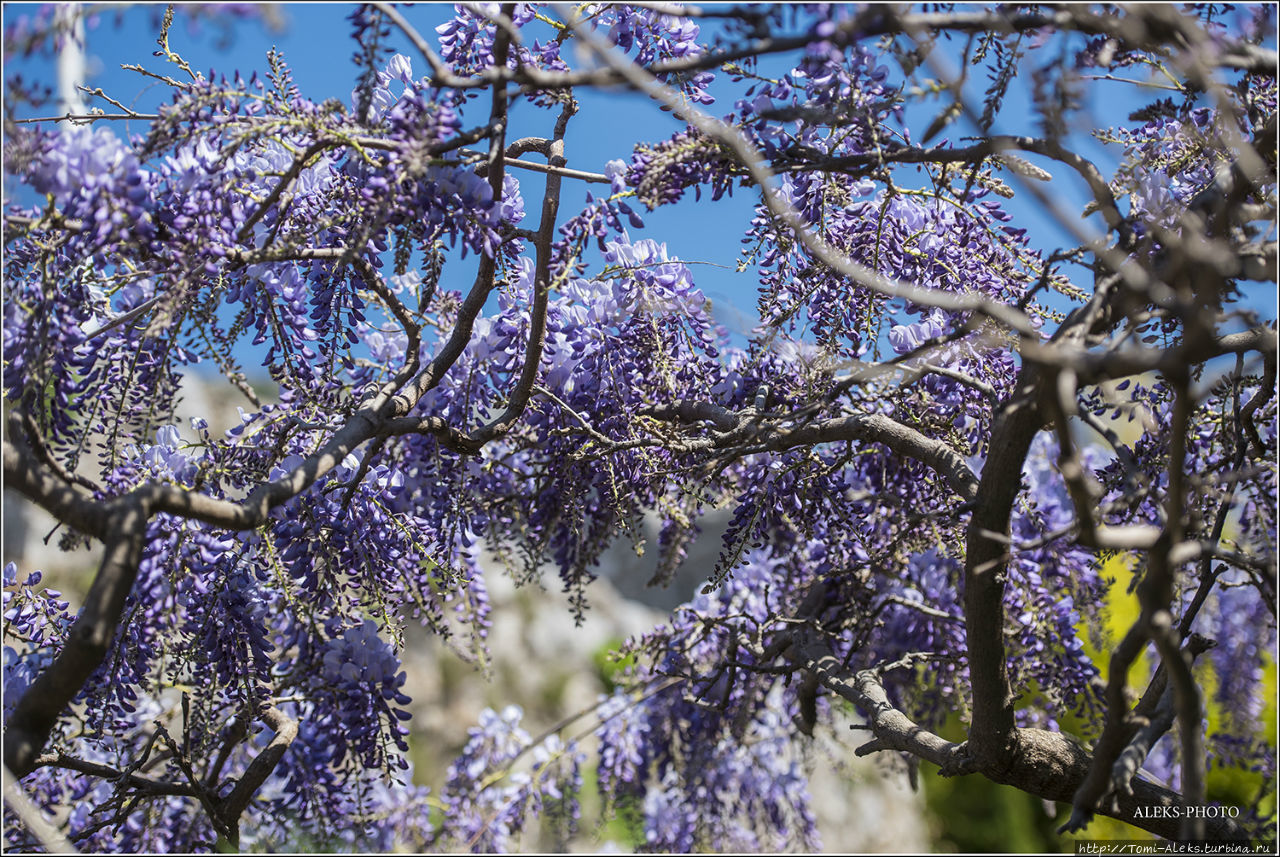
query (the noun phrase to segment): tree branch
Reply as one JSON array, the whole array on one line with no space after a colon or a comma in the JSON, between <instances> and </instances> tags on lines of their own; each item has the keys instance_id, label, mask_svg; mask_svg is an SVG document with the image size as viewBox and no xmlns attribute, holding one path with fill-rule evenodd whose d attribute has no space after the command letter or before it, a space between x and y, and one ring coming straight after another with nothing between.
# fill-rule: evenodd
<instances>
[{"instance_id":1,"label":"tree branch","mask_svg":"<svg viewBox=\"0 0 1280 857\"><path fill-rule=\"evenodd\" d=\"M16 412L10 412L8 438L3 441L3 470L5 486L14 489L46 510L58 520L87 535L104 540L109 532L108 515L103 503L52 470L41 466L24 438L20 418Z\"/></svg>"},{"instance_id":2,"label":"tree branch","mask_svg":"<svg viewBox=\"0 0 1280 857\"><path fill-rule=\"evenodd\" d=\"M238 844L238 821L254 795L274 770L285 752L298 734L299 723L272 705L261 714L263 722L276 733L265 748L254 758L229 794L218 803L216 812L222 823L235 835L232 845Z\"/></svg>"},{"instance_id":3,"label":"tree branch","mask_svg":"<svg viewBox=\"0 0 1280 857\"><path fill-rule=\"evenodd\" d=\"M92 762L74 757L59 751L54 753L41 755L35 759L33 768L48 767L57 767L116 782L123 782L131 788L148 795L165 796L196 796L195 787L155 779L131 772L119 770L108 765Z\"/></svg>"},{"instance_id":4,"label":"tree branch","mask_svg":"<svg viewBox=\"0 0 1280 857\"><path fill-rule=\"evenodd\" d=\"M882 414L861 414L790 426L783 425L780 420L761 421L760 414L733 412L711 403L682 401L669 405L659 405L647 409L643 412L658 419L688 422L710 421L721 434L714 439L713 448L724 448L738 444L749 437L758 437L766 450L781 451L797 447L845 441L860 441L880 443L897 453L925 464L940 474L963 501L970 502L976 495L978 480L962 456L948 445Z\"/></svg>"},{"instance_id":5,"label":"tree branch","mask_svg":"<svg viewBox=\"0 0 1280 857\"><path fill-rule=\"evenodd\" d=\"M842 662L823 641L804 639L795 643L794 656L797 665L815 675L823 686L866 713L874 739L856 751L860 756L884 750L905 752L939 766L944 776L980 773L995 782L1012 786L1049 801L1066 802L1089 771L1089 753L1067 734L1036 729L1018 729L1013 732L1008 758L988 767L973 755L971 744L954 744L918 726L890 703L880 677L888 669L909 664L912 658L878 669L862 670L850 677ZM1098 809L1100 813L1123 821L1169 839L1178 839L1180 822L1173 812L1149 812L1153 808L1167 809L1183 805L1181 795L1141 779L1133 779L1130 791L1119 795L1115 801ZM1241 840L1246 833L1229 818L1206 819L1205 837L1226 840Z\"/></svg>"},{"instance_id":6,"label":"tree branch","mask_svg":"<svg viewBox=\"0 0 1280 857\"><path fill-rule=\"evenodd\" d=\"M959 312L978 312L1027 337L1035 338L1039 333L1026 314L1014 308L973 293L942 292L891 279L837 251L811 230L798 214L773 186L769 169L760 154L740 130L698 109L647 71L621 56L599 36L576 23L577 13L562 4L554 4L557 11L598 58L635 88L666 107L707 136L726 145L760 187L762 199L771 215L787 227L811 255L833 270L865 288L888 297L904 299L920 306Z\"/></svg>"},{"instance_id":7,"label":"tree branch","mask_svg":"<svg viewBox=\"0 0 1280 857\"><path fill-rule=\"evenodd\" d=\"M536 380L543 354L546 331L546 319L549 299L553 242L555 237L560 198L561 177L554 173L547 173L540 224L535 243L536 254L533 276L534 295L530 313L529 337L520 377L503 412L472 435L473 442L479 445L508 432L526 408ZM553 138L548 146L547 157L550 166L559 167L565 162L564 139L569 119L577 112L577 103L571 100L563 108L557 121Z\"/></svg>"},{"instance_id":8,"label":"tree branch","mask_svg":"<svg viewBox=\"0 0 1280 857\"><path fill-rule=\"evenodd\" d=\"M59 716L103 660L112 641L137 572L151 508L141 495L131 494L111 504L112 515L103 517L105 549L101 565L86 597L83 609L71 627L65 644L54 660L34 681L18 701L6 723L4 747L5 764L19 779L30 772ZM6 477L9 446L6 442Z\"/></svg>"},{"instance_id":9,"label":"tree branch","mask_svg":"<svg viewBox=\"0 0 1280 857\"><path fill-rule=\"evenodd\" d=\"M950 742L918 726L890 703L881 681L881 670L862 670L850 678L841 661L824 641L806 640L797 645L796 654L797 662L806 670L814 674L824 687L855 705L868 716L877 745L865 751L860 748L857 754L861 756L883 749L891 749L907 753L938 765L947 776L971 772L972 768L963 745Z\"/></svg>"}]
</instances>

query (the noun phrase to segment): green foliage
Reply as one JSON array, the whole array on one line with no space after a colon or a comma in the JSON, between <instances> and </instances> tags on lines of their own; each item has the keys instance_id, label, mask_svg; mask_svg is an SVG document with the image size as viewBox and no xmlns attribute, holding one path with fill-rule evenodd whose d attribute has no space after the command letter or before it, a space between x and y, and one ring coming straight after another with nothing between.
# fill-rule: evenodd
<instances>
[{"instance_id":1,"label":"green foliage","mask_svg":"<svg viewBox=\"0 0 1280 857\"><path fill-rule=\"evenodd\" d=\"M600 791L597 766L593 764L583 767L583 787L581 795L582 818L587 819L598 819L594 834L595 843L614 842L625 851L639 850L644 844L645 839L641 798L637 796L625 795L606 796Z\"/></svg>"},{"instance_id":2,"label":"green foliage","mask_svg":"<svg viewBox=\"0 0 1280 857\"><path fill-rule=\"evenodd\" d=\"M1138 617L1140 609L1137 594L1131 591L1132 565L1131 558L1117 554L1104 564L1103 571L1112 581L1107 598L1106 613L1107 621L1103 631L1105 647L1100 648L1086 637L1085 648L1106 678L1110 649ZM1252 807L1262 794L1261 810L1265 813L1276 810L1274 783L1266 783L1262 774L1238 767L1215 764L1211 754L1205 795L1209 802L1241 808ZM1196 662L1195 672L1203 695L1202 702L1208 723L1207 735L1211 736L1220 730L1229 714L1216 699L1218 679L1208 658L1204 656ZM1256 734L1269 740L1274 754L1274 737L1277 733L1277 666L1273 657L1263 652L1263 698L1270 700L1263 712ZM1155 665L1145 652L1130 670L1128 679L1131 694L1140 694ZM1176 726L1163 740L1176 740ZM1126 830L1134 830L1126 825L1120 825Z\"/></svg>"},{"instance_id":3,"label":"green foliage","mask_svg":"<svg viewBox=\"0 0 1280 857\"><path fill-rule=\"evenodd\" d=\"M1060 823L1047 813L1041 800L1017 789L997 784L979 776L943 778L937 774L937 766L921 762L921 781L929 810L935 821L934 840L935 850L950 852L1028 852L1063 851L1070 840L1057 836L1053 829Z\"/></svg>"},{"instance_id":4,"label":"green foliage","mask_svg":"<svg viewBox=\"0 0 1280 857\"><path fill-rule=\"evenodd\" d=\"M592 653L592 659L597 675L603 684L607 693L611 693L619 686L619 680L632 666L636 660L634 652L624 654L621 650L625 641L619 638L611 638Z\"/></svg>"}]
</instances>

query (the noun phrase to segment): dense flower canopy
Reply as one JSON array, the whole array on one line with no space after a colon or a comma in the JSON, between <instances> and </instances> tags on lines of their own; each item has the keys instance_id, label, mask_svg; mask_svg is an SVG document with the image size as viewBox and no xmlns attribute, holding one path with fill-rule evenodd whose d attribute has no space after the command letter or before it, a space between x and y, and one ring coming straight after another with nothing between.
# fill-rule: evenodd
<instances>
[{"instance_id":1,"label":"dense flower canopy","mask_svg":"<svg viewBox=\"0 0 1280 857\"><path fill-rule=\"evenodd\" d=\"M26 190L5 207L5 481L63 521L65 544L102 541L105 559L78 615L30 569L4 568L6 765L77 846L121 852L286 847L300 835L353 848L515 849L530 818L572 832L587 765L607 802L639 807L647 850L819 848L802 747L842 699L870 720L870 751L897 751L1072 805L1070 830L1101 812L1174 836L1179 822L1143 822L1142 806L1205 803L1205 757L1274 782L1274 749L1259 727L1276 640L1276 321L1258 317L1253 281L1275 281L1275 66L1273 9L913 9L884 6L462 5L426 39L409 11L374 3L352 11L356 87L347 99L311 100L273 51L264 76L229 76L188 73L139 137L108 125L6 124L5 168ZM412 781L400 641L405 623L422 623L466 657L482 657L491 620L485 575L557 573L581 616L603 551L647 516L660 520L655 584L669 579L711 510L733 516L703 592L626 649L632 665L596 710L592 745L527 733L517 707L484 714L438 795ZM644 227L650 211L730 196L749 199L739 268L758 290L757 322L744 336L725 329L691 264ZM619 83L641 90L686 126L599 164L579 164L564 143L569 123L596 121L574 95ZM1093 136L1120 160L1110 176L1076 151L1083 87L1158 66L1175 91ZM1016 215L1020 198L1053 208L1050 170L1082 179L1092 198L1075 247L1043 246ZM243 394L240 422L224 435L174 417L184 375L210 368ZM1106 663L1092 655L1104 635L1115 556L1129 570L1142 607ZM1217 839L1254 833L1267 801L1229 823L1181 831ZM1011 80L1026 69L1033 103L1014 109ZM43 19L21 20L5 39L29 46ZM35 832L6 821L6 843L28 849ZM967 742L937 736L958 713ZM1127 672L1150 648L1155 676ZM1225 711L1202 736L1203 706ZM956 59L979 84L943 73Z\"/></svg>"}]
</instances>

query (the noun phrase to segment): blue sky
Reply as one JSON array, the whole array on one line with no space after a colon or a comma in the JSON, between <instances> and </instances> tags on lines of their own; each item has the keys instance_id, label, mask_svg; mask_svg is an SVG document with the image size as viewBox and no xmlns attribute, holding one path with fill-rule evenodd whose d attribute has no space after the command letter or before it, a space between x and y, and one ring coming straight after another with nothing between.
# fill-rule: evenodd
<instances>
[{"instance_id":1,"label":"blue sky","mask_svg":"<svg viewBox=\"0 0 1280 857\"><path fill-rule=\"evenodd\" d=\"M171 32L170 46L199 70L227 74L266 69L265 54L273 44L281 50L303 94L317 102L332 96L348 101L358 73L353 63L349 4L289 4L275 7L275 14L283 19L284 29L274 30L252 16L223 27L203 20L199 25L180 15ZM692 273L716 307L719 320L738 334L754 325L755 278L734 271L741 238L752 216L753 191L739 191L730 199L694 202L691 195L679 204L643 214L647 229L632 231L633 238L650 237L666 243L672 255L697 264ZM164 6L152 5L102 13L88 33L89 87L100 87L125 106L147 113L169 97L165 86L119 67L123 63L139 63L150 70L177 75L176 68L152 55ZM569 166L599 173L610 158L628 158L635 143L663 139L684 126L638 94L581 92L582 111L571 125L566 147ZM1130 85L1111 84L1089 89L1093 101L1087 105L1096 126L1121 124L1132 110L1163 93ZM1004 203L1017 225L1028 228L1034 245L1048 250L1076 243L1030 194L1022 192ZM1016 80L996 132L1037 134L1025 75ZM1046 189L1066 212L1079 212L1088 196L1082 182L1063 166L1041 161L1056 178ZM404 9L407 18L430 40L435 26L452 16L452 5L427 3ZM516 107L511 136L549 134L551 115L530 106ZM1090 140L1088 121L1081 123L1072 143L1109 173L1117 153ZM567 180L563 194L562 219L572 215L589 189L597 195L605 188ZM910 108L906 118L917 134L946 103L936 98ZM51 59L7 62L30 79L54 80ZM397 30L392 32L392 46L412 59L416 76L426 72L425 63ZM1256 289L1259 309L1274 317L1275 293L1269 288ZM536 201L541 178L523 172L526 201ZM941 135L957 139L973 131L963 118ZM6 21L37 8L28 4L5 4ZM141 123L117 123L117 133L142 133ZM782 58L762 65L761 71L776 72L786 67ZM722 114L732 109L723 99L709 109ZM104 101L91 102L115 112ZM1085 227L1097 232L1096 219Z\"/></svg>"}]
</instances>

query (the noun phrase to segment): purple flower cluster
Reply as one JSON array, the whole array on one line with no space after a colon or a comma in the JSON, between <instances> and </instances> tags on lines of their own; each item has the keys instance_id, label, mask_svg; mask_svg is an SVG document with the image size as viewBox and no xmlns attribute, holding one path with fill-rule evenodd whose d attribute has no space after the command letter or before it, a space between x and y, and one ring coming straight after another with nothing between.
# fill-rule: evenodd
<instances>
[{"instance_id":1,"label":"purple flower cluster","mask_svg":"<svg viewBox=\"0 0 1280 857\"><path fill-rule=\"evenodd\" d=\"M638 146L625 174L625 183L635 189L636 197L651 210L663 205L677 202L691 186L700 200L703 185L710 186L713 200L732 193L732 163L717 143L694 130L690 129L676 134L670 139L656 144Z\"/></svg>"},{"instance_id":2,"label":"purple flower cluster","mask_svg":"<svg viewBox=\"0 0 1280 857\"><path fill-rule=\"evenodd\" d=\"M62 647L72 620L68 602L62 599L60 591L45 587L37 592L35 588L42 580L42 572L31 572L19 583L16 565L11 562L4 566L2 604L4 625L3 670L4 713L7 719L13 707Z\"/></svg>"},{"instance_id":3,"label":"purple flower cluster","mask_svg":"<svg viewBox=\"0 0 1280 857\"><path fill-rule=\"evenodd\" d=\"M643 66L650 66L658 62L699 57L706 49L699 43L700 29L695 21L652 9L619 4L606 4L595 8L589 8L589 20L596 29L608 28L608 39L628 54L634 53L634 61ZM658 79L676 88L695 103L710 104L715 100L707 90L714 80L714 74L707 69L685 75L661 74Z\"/></svg>"},{"instance_id":4,"label":"purple flower cluster","mask_svg":"<svg viewBox=\"0 0 1280 857\"><path fill-rule=\"evenodd\" d=\"M924 726L938 727L970 703L962 589L970 507L939 468L863 436L787 447L798 432L859 430L885 418L950 448L978 474L1006 450L991 448L991 426L1014 392L1038 328L1060 317L1036 301L1047 287L1080 298L1013 223L991 161L922 164L904 124L912 87L846 26L861 12L838 6L753 7L713 31L727 49L798 31L808 40L788 70L729 64L717 84L734 100L729 116L776 174L778 194L829 248L877 276L1025 312L1032 327L1015 336L988 316L900 300L822 262L762 205L744 231L742 267L758 281L760 325L733 340L717 322L691 265L648 236L639 209L728 194L746 176L727 147L689 127L604 166L609 191L535 229L528 216L552 209L512 172L489 176L474 150L571 121L578 92L533 87L531 71L570 73L572 33L540 6L466 5L438 30L441 58L465 83L451 90L391 50L390 19L370 5L353 13L360 78L350 99L308 100L274 51L265 78L200 76L176 89L142 140L126 141L102 127L10 134L5 164L43 202L8 208L3 339L5 403L35 427L41 449L105 503L150 483L235 503L265 491L273 499L243 532L167 512L151 516L122 619L104 659L53 729L49 746L89 762L229 794L273 740L271 708L297 723L297 734L242 816L243 847L514 849L534 816L566 840L578 822L584 755L554 736L532 747L517 707L485 712L436 792L410 782L402 622L420 621L465 659L484 661L491 613L480 545L497 552L522 583L555 568L581 620L590 583L609 544L657 518L656 583L668 581L709 509L731 509L720 556L702 593L628 648L636 663L600 710L598 781L609 805L638 811L648 850L816 848L818 841L802 763L806 738L831 720L825 692L806 680L793 644L801 628L856 671L920 654L917 667L884 675L891 702ZM1274 619L1275 501L1276 406L1269 377L1244 358L1231 376L1199 386L1187 444L1186 536L1218 556L1178 569L1174 610L1199 609L1192 627L1219 643L1208 656L1219 717L1209 740L1223 759L1256 761ZM1108 593L1098 553L1083 548L1050 433L1033 442L1013 504L1003 588L1008 673L1022 722L1050 727L1099 710L1083 635L1102 628ZM1216 134L1228 111L1168 103L1149 106L1136 129L1111 132L1127 159L1113 182L1143 237L1175 222L1230 161ZM86 849L201 850L219 836L196 797L142 792L128 780L47 769L23 780L40 807L72 807L65 828ZM1111 439L1114 460L1082 450L1086 476L1100 484L1099 524L1164 526L1175 393L1166 380L1145 375L1080 393L1089 419L1140 421L1134 440ZM72 618L66 600L5 568L5 706L18 699L62 645ZM577 13L642 66L701 62L709 35L672 8L594 4ZM176 424L183 371L210 367L244 393L240 422L224 434ZM1250 72L1225 97L1241 101L1242 133L1258 136L1275 110L1275 80ZM1112 318L1145 347L1184 354L1185 326L1161 305L1146 318ZM992 58L988 109L1000 105L1021 36L972 42ZM661 75L694 102L711 103L711 71ZM1108 68L1129 61L1106 42L1082 40L1081 61ZM527 396L527 405L500 432L493 418ZM366 428L361 441L330 457L325 447ZM302 468L309 487L277 503ZM501 33L508 70L492 70ZM12 824L6 842L30 844Z\"/></svg>"},{"instance_id":5,"label":"purple flower cluster","mask_svg":"<svg viewBox=\"0 0 1280 857\"><path fill-rule=\"evenodd\" d=\"M500 12L500 4L489 3L481 5L455 6L455 16L449 21L436 27L442 58L456 74L471 75L480 73L494 65L494 41L498 28L491 17ZM564 41L558 30L535 37L536 30L533 25L539 14L535 4L516 3L510 22L521 31L521 39L508 46L507 67L516 69L527 67L550 72L566 72L570 68L561 56ZM563 100L558 92L533 89L529 92L531 102L544 107L553 107Z\"/></svg>"},{"instance_id":6,"label":"purple flower cluster","mask_svg":"<svg viewBox=\"0 0 1280 857\"><path fill-rule=\"evenodd\" d=\"M573 832L579 816L578 795L582 786L581 765L585 758L575 745L565 745L553 734L534 747L528 733L519 725L524 713L518 706L509 705L499 713L487 708L480 713L478 726L469 730L469 739L458 758L450 765L442 797L447 817L439 844L454 850L466 850L475 853L504 852L514 847L526 821L535 816L560 827L563 836ZM514 768L527 752L532 763L528 770Z\"/></svg>"},{"instance_id":7,"label":"purple flower cluster","mask_svg":"<svg viewBox=\"0 0 1280 857\"><path fill-rule=\"evenodd\" d=\"M1130 192L1130 218L1139 224L1151 224L1172 228L1190 200L1213 183L1217 165L1210 150L1212 145L1206 136L1219 120L1213 109L1204 107L1180 112L1175 116L1154 117L1136 130L1122 129L1118 135L1130 156L1125 163L1131 166L1121 172L1123 187Z\"/></svg>"},{"instance_id":8,"label":"purple flower cluster","mask_svg":"<svg viewBox=\"0 0 1280 857\"><path fill-rule=\"evenodd\" d=\"M641 650L663 651L663 646L682 640L660 663L639 667L627 679L639 692L669 676L686 678L686 683L635 699L632 692L618 690L599 709L600 766L598 772L602 792L615 801L629 795L642 798L646 848L656 851L731 850L775 850L794 840L811 849L819 844L804 773L793 743L795 728L790 721L798 706L793 690L774 677L750 672L751 654L737 646L740 640L765 638L784 585L774 576L782 561L754 552L743 566L714 593L705 593L673 614L671 627L662 627L638 644ZM725 659L747 662L741 671L724 665Z\"/></svg>"},{"instance_id":9,"label":"purple flower cluster","mask_svg":"<svg viewBox=\"0 0 1280 857\"><path fill-rule=\"evenodd\" d=\"M895 101L886 83L888 70L863 46L838 46L829 41L815 41L808 48L795 68L776 80L762 79L750 85L735 105L736 117L764 156L788 161L803 151L806 158L817 152L833 156L861 154L894 136L883 123L895 110Z\"/></svg>"},{"instance_id":10,"label":"purple flower cluster","mask_svg":"<svg viewBox=\"0 0 1280 857\"><path fill-rule=\"evenodd\" d=\"M691 20L651 9L634 7L623 4L591 4L581 10L585 23L595 30L605 32L610 40L643 66L700 55L706 50L699 41L700 27ZM494 65L494 41L498 28L491 17L499 13L499 4L493 3L482 6L455 6L455 17L436 28L441 48L441 57L457 75L476 74ZM507 63L508 68L530 67L552 72L566 72L569 68L562 57L563 33L558 26L548 37L530 38L533 23L541 15L535 4L517 3L509 20L524 38L509 45ZM688 74L662 74L659 79L677 88L695 102L709 104L714 100L707 90L715 76L708 70ZM558 101L556 93L534 90L531 94L533 102L546 106Z\"/></svg>"},{"instance_id":11,"label":"purple flower cluster","mask_svg":"<svg viewBox=\"0 0 1280 857\"><path fill-rule=\"evenodd\" d=\"M399 723L409 718L408 713L401 708L411 701L401 690L406 678L394 650L380 638L378 624L367 618L361 625L345 629L340 636L331 637L325 647L322 670L319 676L333 696L334 727L366 768L378 768L390 763L384 741L388 734L402 753L409 748L404 740L408 729ZM343 757L341 749L332 761L341 765ZM403 767L404 760L398 756L393 763Z\"/></svg>"},{"instance_id":12,"label":"purple flower cluster","mask_svg":"<svg viewBox=\"0 0 1280 857\"><path fill-rule=\"evenodd\" d=\"M132 237L147 237L154 232L154 177L141 168L139 159L131 147L123 143L105 126L72 128L50 140L42 158L31 166L26 178L37 192L52 196L66 216L81 219L86 225L80 236L88 248Z\"/></svg>"},{"instance_id":13,"label":"purple flower cluster","mask_svg":"<svg viewBox=\"0 0 1280 857\"><path fill-rule=\"evenodd\" d=\"M1076 711L1083 714L1096 714L1100 703L1095 683L1098 669L1086 652L1079 628L1085 619L1097 621L1108 587L1094 553L1064 540L1054 540L1041 547L1019 551L1010 567L1005 606L1020 628L1013 642L1024 654L1010 660L1016 667L1011 679L1023 686L1033 685L1046 696L1044 709L1049 712L1048 722L1056 726L1057 712ZM1028 511L1013 518L1013 537L1031 543L1062 531L1075 517L1075 511L1056 467L1059 452L1047 433L1038 435L1024 465ZM1083 463L1090 473L1099 463L1095 450L1088 450Z\"/></svg>"}]
</instances>

